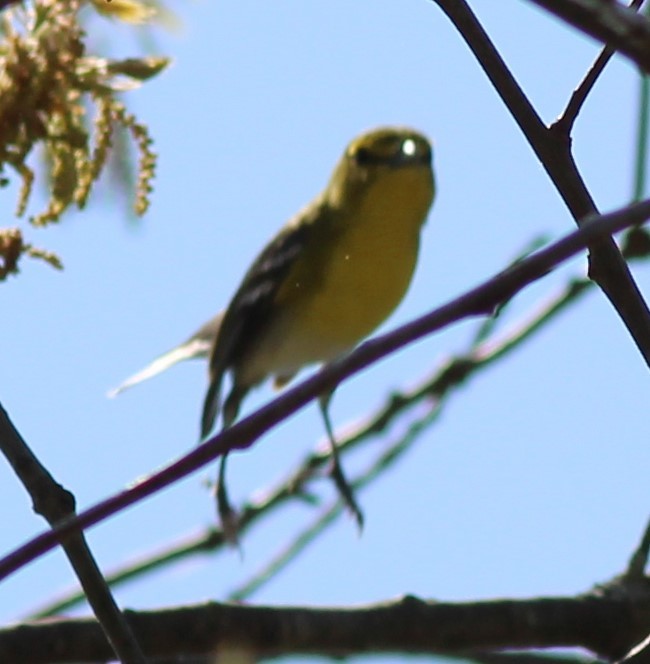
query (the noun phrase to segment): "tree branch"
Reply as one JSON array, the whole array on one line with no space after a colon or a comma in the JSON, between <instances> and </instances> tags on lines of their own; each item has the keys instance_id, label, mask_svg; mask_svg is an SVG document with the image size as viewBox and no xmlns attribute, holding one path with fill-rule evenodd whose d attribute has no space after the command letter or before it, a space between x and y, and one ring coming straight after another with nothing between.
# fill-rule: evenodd
<instances>
[{"instance_id":1,"label":"tree branch","mask_svg":"<svg viewBox=\"0 0 650 664\"><path fill-rule=\"evenodd\" d=\"M512 75L486 33L464 0L433 0L449 18L468 45L525 136L579 226L587 216L596 212L596 206L579 173L571 152L571 139L562 126L546 127ZM650 367L650 311L634 281L625 261L612 238L600 238L589 246L589 275L601 288L614 307L628 329L646 362Z\"/></svg>"},{"instance_id":2,"label":"tree branch","mask_svg":"<svg viewBox=\"0 0 650 664\"><path fill-rule=\"evenodd\" d=\"M296 655L345 656L376 653L433 654L458 654L508 649L580 647L610 659L621 655L644 635L650 620L650 595L627 597L594 592L574 597L561 597L457 603L426 601L410 596L394 601L352 608L323 608L252 606L213 603L151 612L128 612L128 620L149 658L212 654L223 657L230 652L246 653L251 658ZM96 622L90 618L25 624L0 630L0 661L36 664L75 661L93 662L104 661L111 653Z\"/></svg>"},{"instance_id":3,"label":"tree branch","mask_svg":"<svg viewBox=\"0 0 650 664\"><path fill-rule=\"evenodd\" d=\"M644 71L650 74L650 21L644 16L612 0L531 0L536 4L554 14L566 22L619 51L631 59Z\"/></svg>"},{"instance_id":4,"label":"tree branch","mask_svg":"<svg viewBox=\"0 0 650 664\"><path fill-rule=\"evenodd\" d=\"M83 532L77 531L68 535L61 543L78 579L112 649L122 662L131 664L145 664L144 658L128 625L116 604L87 544ZM0 405L0 448L32 498L34 511L44 517L53 528L66 519L74 516L75 506L74 496L55 481L29 448L10 420L4 408ZM17 660L4 660L0 661L21 661Z\"/></svg>"},{"instance_id":5,"label":"tree branch","mask_svg":"<svg viewBox=\"0 0 650 664\"><path fill-rule=\"evenodd\" d=\"M595 84L616 51L612 46L605 46L601 51L587 72L584 78L573 92L567 105L562 115L554 124L556 129L566 136L570 135L578 115ZM629 5L630 9L638 10L644 0L632 0Z\"/></svg>"}]
</instances>

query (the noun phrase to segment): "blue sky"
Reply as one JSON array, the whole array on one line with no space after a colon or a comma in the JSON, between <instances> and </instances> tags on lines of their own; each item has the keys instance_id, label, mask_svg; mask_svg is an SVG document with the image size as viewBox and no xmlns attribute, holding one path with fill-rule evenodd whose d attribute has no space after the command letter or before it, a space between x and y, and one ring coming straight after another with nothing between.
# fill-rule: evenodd
<instances>
[{"instance_id":1,"label":"blue sky","mask_svg":"<svg viewBox=\"0 0 650 664\"><path fill-rule=\"evenodd\" d=\"M115 400L105 399L105 391L182 339L227 302L251 259L283 222L321 189L346 142L357 133L382 124L410 124L433 137L439 194L425 231L418 271L407 298L383 331L423 313L494 274L538 234L557 237L574 229L573 222L543 170L467 48L434 3L349 0L248 2L190 3L177 8L185 27L178 33L156 35L156 50L175 59L167 72L126 97L129 104L150 127L160 159L150 213L135 225L128 222L119 198L104 187L84 213L72 215L56 228L27 231L30 240L59 252L67 268L60 274L38 263L24 262L21 275L1 285L6 321L0 332L4 354L0 399L24 437L59 481L75 493L80 508L89 506L194 446L206 378L200 362L179 367ZM359 496L368 522L360 538L351 519L342 518L294 563L253 598L262 603L355 604L388 599L407 592L445 600L576 593L621 571L648 518L648 370L609 303L595 290L525 346L471 382L449 402L441 420L392 471ZM481 1L472 5L545 121L555 119L599 48L529 4ZM597 204L605 211L627 203L632 189L632 157L638 76L628 62L615 58L587 102L574 131L575 156ZM122 606L146 608L217 599L250 575L311 517L308 508L296 506L245 537L243 559L234 552L186 563L116 591ZM105 569L209 525L214 517L202 472L89 531L89 541ZM331 412L340 426L382 403L389 391L409 386L444 357L465 348L476 323L462 323L398 353L339 387ZM323 436L317 409L311 405L229 464L231 491L237 499L274 482ZM65 559L56 551L5 581L0 606L2 621L14 619L74 581ZM44 528L7 464L0 464L1 550L7 552ZM582 257L520 295L504 315L504 327L585 267ZM114 55L128 56L143 49L126 29L98 18L91 23L99 47L111 40ZM643 292L650 293L650 270L637 264L633 271ZM273 395L267 387L246 402L246 413ZM0 200L6 223L11 223L13 189ZM335 494L326 484L319 493L327 503Z\"/></svg>"}]
</instances>

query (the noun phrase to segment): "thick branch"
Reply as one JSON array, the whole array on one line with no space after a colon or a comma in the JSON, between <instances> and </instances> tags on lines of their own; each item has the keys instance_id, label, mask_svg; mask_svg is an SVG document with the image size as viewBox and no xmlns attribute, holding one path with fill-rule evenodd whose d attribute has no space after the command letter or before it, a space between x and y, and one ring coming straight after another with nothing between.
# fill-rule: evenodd
<instances>
[{"instance_id":1,"label":"thick branch","mask_svg":"<svg viewBox=\"0 0 650 664\"><path fill-rule=\"evenodd\" d=\"M128 619L148 657L224 654L230 651L244 652L256 658L285 655L310 654L337 656L393 652L408 654L465 653L513 648L581 647L610 659L619 656L644 635L650 620L650 597L601 596L595 593L572 598L566 597L457 603L425 601L409 596L397 601L354 608L326 608L247 606L214 603L152 612L129 612ZM110 657L110 651L96 622L90 618L27 624L0 630L0 661L33 664L74 661L97 662Z\"/></svg>"}]
</instances>

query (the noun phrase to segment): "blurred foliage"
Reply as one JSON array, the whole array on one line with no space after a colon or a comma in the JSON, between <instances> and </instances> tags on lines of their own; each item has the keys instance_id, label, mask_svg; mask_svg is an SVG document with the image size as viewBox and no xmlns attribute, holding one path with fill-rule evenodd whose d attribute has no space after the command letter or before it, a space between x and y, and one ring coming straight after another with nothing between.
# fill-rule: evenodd
<instances>
[{"instance_id":1,"label":"blurred foliage","mask_svg":"<svg viewBox=\"0 0 650 664\"><path fill-rule=\"evenodd\" d=\"M17 272L17 264L20 257L24 255L44 260L57 269L62 269L62 265L60 259L54 253L41 249L36 248L31 245L24 242L22 234L20 230L16 228L11 228L7 229L0 229L0 280L5 279L7 275Z\"/></svg>"},{"instance_id":2,"label":"blurred foliage","mask_svg":"<svg viewBox=\"0 0 650 664\"><path fill-rule=\"evenodd\" d=\"M126 132L138 153L138 167L133 184L135 213L141 216L147 210L157 158L151 148L152 140L147 126L128 110L119 95L125 91L134 89L163 70L169 62L165 57L145 57L114 60L89 53L85 33L78 16L84 0L33 0L33 2L13 5L0 13L0 186L6 186L14 176L20 182L15 215L24 218L37 176L46 182L49 197L45 209L28 219L33 226L43 226L60 220L62 214L71 207L84 208L116 145L125 148L116 138L120 132ZM52 254L25 243L20 229L0 229L0 280L17 271L19 259L25 255L42 258L60 268L60 260ZM151 19L156 11L155 6L141 3L136 0L92 0L90 5L105 15L132 23L140 23ZM28 159L37 147L42 153L38 174L28 165Z\"/></svg>"}]
</instances>

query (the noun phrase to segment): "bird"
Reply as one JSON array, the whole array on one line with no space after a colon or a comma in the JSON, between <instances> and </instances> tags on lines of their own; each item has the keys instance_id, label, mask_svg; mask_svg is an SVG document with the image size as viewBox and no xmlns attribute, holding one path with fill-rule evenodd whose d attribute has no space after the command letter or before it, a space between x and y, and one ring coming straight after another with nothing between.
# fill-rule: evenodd
<instances>
[{"instance_id":1,"label":"bird","mask_svg":"<svg viewBox=\"0 0 650 664\"><path fill-rule=\"evenodd\" d=\"M151 377L182 360L205 357L209 359L209 384L204 400L200 426L202 441L210 434L219 415L224 429L236 421L242 402L250 390L271 378L276 389L287 385L304 366L329 363L349 353L393 312L409 288L417 262L421 232L436 194L431 142L423 133L405 126L384 126L363 133L348 143L325 188L279 230L253 261L226 309L212 318L183 343L160 357L112 391L112 396ZM321 395L319 403L332 451L332 475L342 497L361 527L363 517L342 470L328 410L331 393ZM225 488L226 455L222 456L217 491L221 523L233 517ZM230 374L230 389L225 399L220 398L225 375Z\"/></svg>"}]
</instances>

